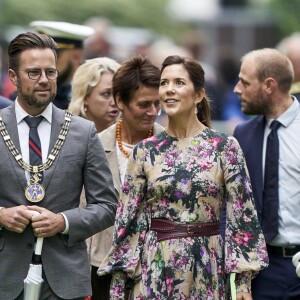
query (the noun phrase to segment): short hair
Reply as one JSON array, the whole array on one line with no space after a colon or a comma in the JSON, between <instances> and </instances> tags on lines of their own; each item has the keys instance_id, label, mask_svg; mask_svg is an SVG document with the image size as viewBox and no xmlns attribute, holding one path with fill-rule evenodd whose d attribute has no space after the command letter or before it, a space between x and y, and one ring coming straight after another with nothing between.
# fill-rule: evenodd
<instances>
[{"instance_id":1,"label":"short hair","mask_svg":"<svg viewBox=\"0 0 300 300\"><path fill-rule=\"evenodd\" d=\"M103 57L86 60L82 65L80 65L77 69L74 74L72 81L72 97L68 109L73 114L81 116L86 118L86 114L84 110L84 102L85 98L89 96L94 88L100 83L101 77L104 72L109 72L114 74L121 65L114 60L106 57Z\"/></svg>"},{"instance_id":2,"label":"short hair","mask_svg":"<svg viewBox=\"0 0 300 300\"><path fill-rule=\"evenodd\" d=\"M170 55L162 62L161 74L165 68L172 65L178 64L182 65L189 75L189 77L193 84L195 92L197 93L203 90L205 91L204 86L205 88L205 73L202 67L199 62L194 59L180 56L176 55ZM206 126L211 127L211 119L210 100L205 92L202 101L197 104L197 116L200 122L202 122Z\"/></svg>"},{"instance_id":3,"label":"short hair","mask_svg":"<svg viewBox=\"0 0 300 300\"><path fill-rule=\"evenodd\" d=\"M248 58L253 59L256 69L256 75L259 82L263 82L267 78L271 77L277 81L279 90L285 93L289 92L292 84L294 80L294 73L292 64L289 58L276 49L270 48L264 48L262 49L254 50L248 53L242 57L242 62Z\"/></svg>"},{"instance_id":4,"label":"short hair","mask_svg":"<svg viewBox=\"0 0 300 300\"><path fill-rule=\"evenodd\" d=\"M133 96L134 92L142 86L148 87L159 88L160 77L160 73L159 68L154 65L148 58L144 58L139 56L125 60L120 67L113 77L113 95L115 102L118 95L124 104L124 105L128 106Z\"/></svg>"},{"instance_id":5,"label":"short hair","mask_svg":"<svg viewBox=\"0 0 300 300\"><path fill-rule=\"evenodd\" d=\"M10 43L8 47L8 57L9 61L8 62L9 68L17 72L19 68L20 58L20 54L26 50L38 48L39 49L46 49L48 48L52 50L56 59L57 59L56 50L57 46L53 39L47 35L30 32L20 34L13 39Z\"/></svg>"}]
</instances>

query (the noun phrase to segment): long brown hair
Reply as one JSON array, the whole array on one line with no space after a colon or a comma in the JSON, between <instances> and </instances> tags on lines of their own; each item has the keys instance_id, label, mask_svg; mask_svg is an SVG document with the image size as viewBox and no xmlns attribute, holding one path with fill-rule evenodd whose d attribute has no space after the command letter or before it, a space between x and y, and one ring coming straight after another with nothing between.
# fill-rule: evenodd
<instances>
[{"instance_id":1,"label":"long brown hair","mask_svg":"<svg viewBox=\"0 0 300 300\"><path fill-rule=\"evenodd\" d=\"M177 55L173 55L169 56L163 61L162 66L160 73L161 74L166 67L172 65L177 64L181 64L185 68L189 75L189 77L193 84L196 94L202 89L204 89L205 81L205 73L202 67L196 60L190 58L182 57ZM211 118L210 101L208 97L205 92L202 101L197 104L197 116L200 122L206 126L211 128Z\"/></svg>"}]
</instances>

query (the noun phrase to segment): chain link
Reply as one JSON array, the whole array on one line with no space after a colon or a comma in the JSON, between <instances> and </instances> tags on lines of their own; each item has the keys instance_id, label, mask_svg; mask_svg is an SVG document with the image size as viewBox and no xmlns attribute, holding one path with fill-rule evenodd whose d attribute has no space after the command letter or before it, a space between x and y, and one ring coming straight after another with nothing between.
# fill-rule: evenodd
<instances>
[{"instance_id":1,"label":"chain link","mask_svg":"<svg viewBox=\"0 0 300 300\"><path fill-rule=\"evenodd\" d=\"M11 153L14 157L17 162L23 169L32 173L38 173L50 168L57 156L65 141L71 122L71 118L72 114L65 110L65 121L61 129L57 140L45 163L37 166L33 166L26 163L23 159L21 155L16 148L9 135L6 129L5 123L3 122L1 114L0 117L0 132L6 145Z\"/></svg>"}]
</instances>

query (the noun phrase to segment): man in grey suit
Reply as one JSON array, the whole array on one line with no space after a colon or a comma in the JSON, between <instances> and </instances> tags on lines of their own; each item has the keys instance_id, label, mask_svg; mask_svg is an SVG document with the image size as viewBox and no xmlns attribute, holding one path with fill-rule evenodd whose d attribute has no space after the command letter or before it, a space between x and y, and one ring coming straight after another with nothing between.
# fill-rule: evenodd
<instances>
[{"instance_id":1,"label":"man in grey suit","mask_svg":"<svg viewBox=\"0 0 300 300\"><path fill-rule=\"evenodd\" d=\"M17 88L17 98L14 103L0 112L0 151L1 155L0 164L1 181L0 188L0 299L23 299L23 281L26 277L33 253L36 237L44 237L42 254L43 276L44 282L42 288L41 299L55 300L60 299L82 299L91 293L90 274L85 239L99 231L113 225L117 203L111 175L105 155L93 123L59 109L51 103L56 93L56 79L58 75L56 67L56 45L52 38L45 35L28 32L17 36L10 44L8 49L9 61L9 77ZM33 144L27 118L42 116L42 120L37 129L40 143ZM87 205L84 209L79 207L80 197L83 184L85 188ZM41 163L37 166L31 165L33 150L40 155ZM37 211L39 215L34 215L32 211Z\"/></svg>"}]
</instances>

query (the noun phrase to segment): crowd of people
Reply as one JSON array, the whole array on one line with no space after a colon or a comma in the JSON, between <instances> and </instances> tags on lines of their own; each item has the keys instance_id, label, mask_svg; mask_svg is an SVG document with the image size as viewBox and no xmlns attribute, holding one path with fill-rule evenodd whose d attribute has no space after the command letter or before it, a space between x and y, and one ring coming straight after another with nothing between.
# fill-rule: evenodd
<instances>
[{"instance_id":1,"label":"crowd of people","mask_svg":"<svg viewBox=\"0 0 300 300\"><path fill-rule=\"evenodd\" d=\"M228 97L240 103L239 122L231 135L214 128L211 95L204 65L185 51L164 52L164 57L156 56L157 60L138 55L119 61L105 50L95 52L83 46L94 44L93 36L104 32L93 27L63 23L38 21L31 24L35 30L17 35L8 46L8 77L15 90L9 99L0 97L0 171L3 175L0 184L0 299L26 300L24 282L38 238L44 238L41 257L43 282L39 294L39 300L79 299L108 300L128 299L261 300L271 299L300 300L300 282L291 259L300 251L300 221L297 208L300 204L300 105L297 97L295 56L287 40L277 47L250 51L242 57L240 67L228 77Z\"/></svg>"}]
</instances>

